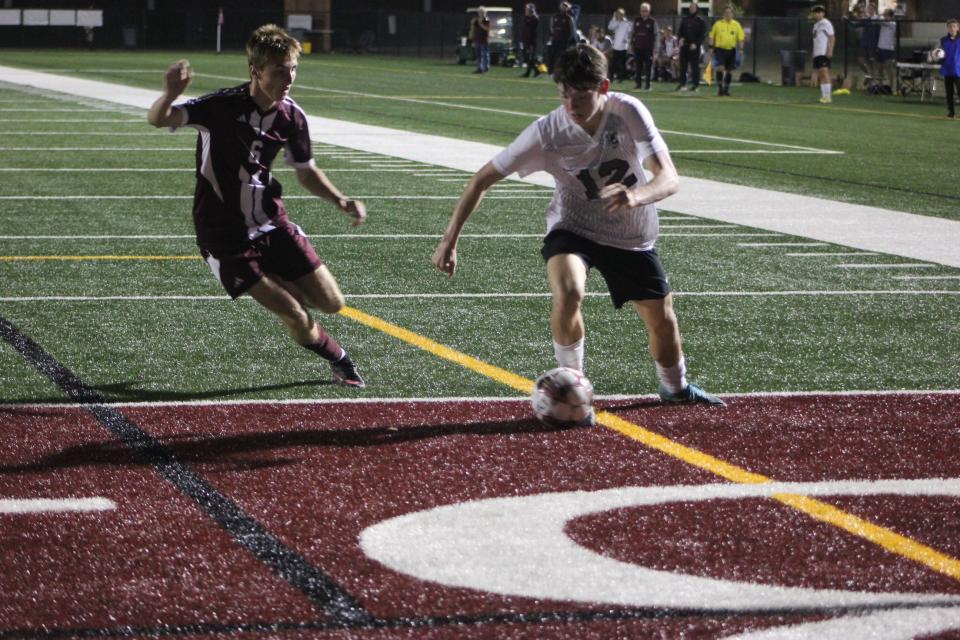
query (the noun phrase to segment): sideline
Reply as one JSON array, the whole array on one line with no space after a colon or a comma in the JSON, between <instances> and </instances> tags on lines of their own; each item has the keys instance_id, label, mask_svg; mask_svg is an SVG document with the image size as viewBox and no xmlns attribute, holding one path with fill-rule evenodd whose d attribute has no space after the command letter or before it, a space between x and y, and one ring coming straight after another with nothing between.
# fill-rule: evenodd
<instances>
[{"instance_id":1,"label":"sideline","mask_svg":"<svg viewBox=\"0 0 960 640\"><path fill-rule=\"evenodd\" d=\"M849 247L931 262L960 268L960 221L956 221L695 178L682 177L682 190L661 203L660 209L828 242ZM307 116L314 141L470 172L474 172L500 150L499 146L312 116ZM5 82L145 109L155 100L159 92L103 82L0 66L0 75ZM553 188L553 178L544 173L535 173L521 181Z\"/></svg>"}]
</instances>

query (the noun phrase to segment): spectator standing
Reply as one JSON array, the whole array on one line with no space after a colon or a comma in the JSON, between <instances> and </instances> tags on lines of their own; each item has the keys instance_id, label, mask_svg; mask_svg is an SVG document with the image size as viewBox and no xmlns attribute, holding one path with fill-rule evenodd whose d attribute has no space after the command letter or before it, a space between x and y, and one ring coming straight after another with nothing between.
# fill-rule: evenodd
<instances>
[{"instance_id":1,"label":"spectator standing","mask_svg":"<svg viewBox=\"0 0 960 640\"><path fill-rule=\"evenodd\" d=\"M895 20L893 9L886 9L879 24L879 30L877 54L877 66L879 78L879 85L884 93L892 93L896 85L896 74L895 69L897 24Z\"/></svg>"},{"instance_id":2,"label":"spectator standing","mask_svg":"<svg viewBox=\"0 0 960 640\"><path fill-rule=\"evenodd\" d=\"M687 90L686 86L689 70L692 83L691 91L697 91L700 80L700 62L701 48L707 33L707 24L699 15L699 8L696 2L690 2L687 15L682 18L678 34L680 49L679 57L680 75L677 90L683 91Z\"/></svg>"},{"instance_id":3,"label":"spectator standing","mask_svg":"<svg viewBox=\"0 0 960 640\"><path fill-rule=\"evenodd\" d=\"M610 73L611 80L623 81L627 76L627 59L632 27L631 23L626 17L624 8L617 8L614 13L607 27L612 35L612 66Z\"/></svg>"},{"instance_id":4,"label":"spectator standing","mask_svg":"<svg viewBox=\"0 0 960 640\"><path fill-rule=\"evenodd\" d=\"M739 61L743 59L745 33L740 23L733 18L733 10L731 6L727 6L724 10L722 19L714 23L708 38L709 45L713 50L713 61L718 89L718 96L729 96L729 90L734 70L739 66Z\"/></svg>"},{"instance_id":5,"label":"spectator standing","mask_svg":"<svg viewBox=\"0 0 960 640\"><path fill-rule=\"evenodd\" d=\"M827 104L832 102L831 69L831 62L835 41L835 34L834 29L830 21L826 19L826 11L823 5L817 5L812 8L812 13L816 22L813 27L813 67L816 72L817 79L821 92L820 103Z\"/></svg>"},{"instance_id":6,"label":"spectator standing","mask_svg":"<svg viewBox=\"0 0 960 640\"><path fill-rule=\"evenodd\" d=\"M632 30L632 44L635 61L635 89L642 89L642 79L646 79L645 90L651 90L651 82L653 58L658 36L658 29L656 21L651 15L651 6L645 2L640 5L640 15L633 21Z\"/></svg>"},{"instance_id":7,"label":"spectator standing","mask_svg":"<svg viewBox=\"0 0 960 640\"><path fill-rule=\"evenodd\" d=\"M958 88L960 90L960 81L958 77L960 73L960 22L956 19L949 19L947 23L948 33L940 41L940 47L944 52L945 56L942 62L940 72L944 80L946 94L947 112L947 118L956 118L955 108Z\"/></svg>"},{"instance_id":8,"label":"spectator standing","mask_svg":"<svg viewBox=\"0 0 960 640\"><path fill-rule=\"evenodd\" d=\"M554 65L560 54L575 42L576 32L575 22L571 12L571 6L569 2L564 1L559 4L558 11L551 19L551 37L547 47L546 62L548 73L552 74Z\"/></svg>"},{"instance_id":9,"label":"spectator standing","mask_svg":"<svg viewBox=\"0 0 960 640\"><path fill-rule=\"evenodd\" d=\"M878 81L877 55L880 26L879 18L876 7L873 3L867 2L864 7L862 18L851 22L862 33L858 50L858 65L865 75L865 79L868 89L873 87Z\"/></svg>"},{"instance_id":10,"label":"spectator standing","mask_svg":"<svg viewBox=\"0 0 960 640\"><path fill-rule=\"evenodd\" d=\"M535 78L540 75L539 65L536 59L536 54L539 23L539 17L534 3L527 3L525 6L525 12L521 26L520 46L523 60L526 70L522 77L530 77L532 72Z\"/></svg>"},{"instance_id":11,"label":"spectator standing","mask_svg":"<svg viewBox=\"0 0 960 640\"><path fill-rule=\"evenodd\" d=\"M472 35L477 65L474 73L484 73L489 71L490 61L489 43L490 21L486 14L486 10L484 6L479 6L475 16L472 21L470 30Z\"/></svg>"}]
</instances>

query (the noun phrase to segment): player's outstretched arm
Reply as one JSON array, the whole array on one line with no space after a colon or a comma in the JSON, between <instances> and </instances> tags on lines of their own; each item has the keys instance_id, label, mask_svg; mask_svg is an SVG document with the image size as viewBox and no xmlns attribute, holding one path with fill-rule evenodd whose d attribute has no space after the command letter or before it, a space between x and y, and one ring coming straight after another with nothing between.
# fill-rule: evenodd
<instances>
[{"instance_id":1,"label":"player's outstretched arm","mask_svg":"<svg viewBox=\"0 0 960 640\"><path fill-rule=\"evenodd\" d=\"M608 185L599 191L599 195L606 205L607 212L613 212L622 208L634 208L657 202L679 191L679 178L668 151L662 151L646 158L644 165L654 176L651 181L639 187L631 188L621 183Z\"/></svg>"},{"instance_id":2,"label":"player's outstretched arm","mask_svg":"<svg viewBox=\"0 0 960 640\"><path fill-rule=\"evenodd\" d=\"M463 227L470 216L478 206L484 194L491 186L505 177L494 168L491 162L487 162L478 172L473 175L461 195L445 232L432 256L432 262L438 269L449 277L453 276L456 270L457 262L457 243Z\"/></svg>"},{"instance_id":3,"label":"player's outstretched arm","mask_svg":"<svg viewBox=\"0 0 960 640\"><path fill-rule=\"evenodd\" d=\"M193 74L189 62L184 58L169 66L164 75L164 92L153 104L150 108L147 115L148 122L156 127L168 127L180 125L180 114L174 111L172 107L173 102L184 92L191 82Z\"/></svg>"},{"instance_id":4,"label":"player's outstretched arm","mask_svg":"<svg viewBox=\"0 0 960 640\"><path fill-rule=\"evenodd\" d=\"M363 202L346 197L333 185L322 171L315 167L298 168L296 172L299 182L314 195L332 202L352 219L352 225L357 226L362 224L366 221L367 213Z\"/></svg>"}]
</instances>

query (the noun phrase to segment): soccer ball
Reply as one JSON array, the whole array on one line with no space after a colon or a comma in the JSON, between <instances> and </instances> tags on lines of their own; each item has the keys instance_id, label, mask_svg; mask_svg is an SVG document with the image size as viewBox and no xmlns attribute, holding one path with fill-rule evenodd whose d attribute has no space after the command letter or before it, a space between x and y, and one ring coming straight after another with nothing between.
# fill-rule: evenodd
<instances>
[{"instance_id":1,"label":"soccer ball","mask_svg":"<svg viewBox=\"0 0 960 640\"><path fill-rule=\"evenodd\" d=\"M929 58L930 62L934 63L938 63L943 61L945 57L945 51L941 48L936 48L931 50L929 54Z\"/></svg>"},{"instance_id":2,"label":"soccer ball","mask_svg":"<svg viewBox=\"0 0 960 640\"><path fill-rule=\"evenodd\" d=\"M571 368L559 367L546 372L536 380L531 399L533 410L538 419L551 426L570 426L581 422L591 414L593 397L593 386L581 372Z\"/></svg>"}]
</instances>

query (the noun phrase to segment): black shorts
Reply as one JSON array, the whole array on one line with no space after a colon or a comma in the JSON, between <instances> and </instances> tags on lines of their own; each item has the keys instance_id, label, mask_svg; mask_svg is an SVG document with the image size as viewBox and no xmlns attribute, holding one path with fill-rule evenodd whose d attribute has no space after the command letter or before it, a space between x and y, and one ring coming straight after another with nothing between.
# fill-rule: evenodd
<instances>
[{"instance_id":1,"label":"black shorts","mask_svg":"<svg viewBox=\"0 0 960 640\"><path fill-rule=\"evenodd\" d=\"M275 229L253 240L245 250L237 254L218 259L202 248L201 253L216 277L230 296L235 298L239 297L266 275L274 275L286 281L294 281L313 272L323 263L298 225L290 222L280 225Z\"/></svg>"},{"instance_id":2,"label":"black shorts","mask_svg":"<svg viewBox=\"0 0 960 640\"><path fill-rule=\"evenodd\" d=\"M730 49L714 48L713 53L713 61L714 67L723 67L727 70L731 70L735 69L737 65L736 58L736 49Z\"/></svg>"},{"instance_id":3,"label":"black shorts","mask_svg":"<svg viewBox=\"0 0 960 640\"><path fill-rule=\"evenodd\" d=\"M813 60L813 69L827 68L831 68L831 58L826 56L816 56Z\"/></svg>"},{"instance_id":4,"label":"black shorts","mask_svg":"<svg viewBox=\"0 0 960 640\"><path fill-rule=\"evenodd\" d=\"M566 230L554 230L545 237L541 253L547 262L551 257L563 254L576 254L586 261L588 268L596 267L605 280L615 307L620 308L626 303L633 300L662 299L671 292L667 276L655 249L644 251L636 251L621 249L599 244Z\"/></svg>"}]
</instances>

